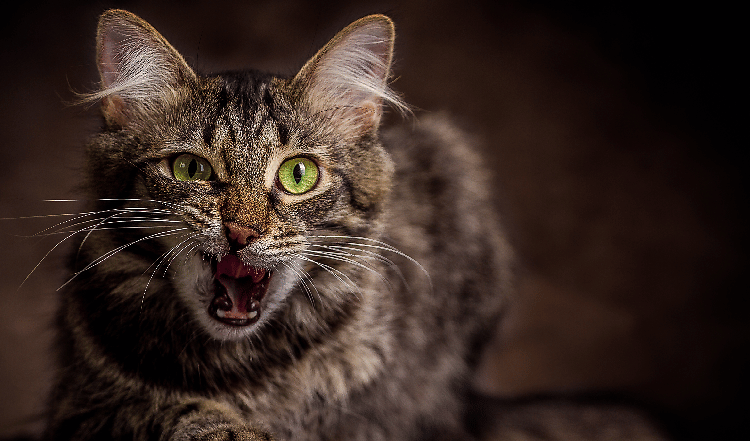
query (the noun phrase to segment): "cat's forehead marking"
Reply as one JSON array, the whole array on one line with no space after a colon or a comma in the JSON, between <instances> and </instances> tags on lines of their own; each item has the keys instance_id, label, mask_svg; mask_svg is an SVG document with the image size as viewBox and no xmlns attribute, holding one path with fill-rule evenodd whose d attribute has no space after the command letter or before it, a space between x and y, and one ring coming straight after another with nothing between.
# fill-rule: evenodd
<instances>
[{"instance_id":1,"label":"cat's forehead marking","mask_svg":"<svg viewBox=\"0 0 750 441\"><path fill-rule=\"evenodd\" d=\"M226 169L225 179L247 185L253 182L267 182L269 159L279 146L279 140L278 129L273 119L265 117L269 113L259 106L249 119L243 117L239 112L228 110L228 116L217 124L214 130L213 148L216 149Z\"/></svg>"},{"instance_id":2,"label":"cat's forehead marking","mask_svg":"<svg viewBox=\"0 0 750 441\"><path fill-rule=\"evenodd\" d=\"M278 118L270 107L274 101L269 94L266 83L257 84L257 90L250 92L239 92L235 90L231 91L223 87L218 94L221 98L217 102L216 114L221 121L233 135L231 142L235 144L244 144L251 149L260 146L274 145L280 142Z\"/></svg>"}]
</instances>

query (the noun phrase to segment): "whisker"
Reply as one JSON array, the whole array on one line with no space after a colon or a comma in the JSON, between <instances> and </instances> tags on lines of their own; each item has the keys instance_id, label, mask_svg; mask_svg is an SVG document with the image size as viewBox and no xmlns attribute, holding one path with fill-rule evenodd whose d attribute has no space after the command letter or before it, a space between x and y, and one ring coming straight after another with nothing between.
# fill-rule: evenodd
<instances>
[{"instance_id":1,"label":"whisker","mask_svg":"<svg viewBox=\"0 0 750 441\"><path fill-rule=\"evenodd\" d=\"M362 259L375 260L385 264L394 271L407 290L410 290L408 281L399 267L395 262L379 253L374 251L358 249L350 246L335 245L310 244L313 246L331 250L339 250L349 256Z\"/></svg>"},{"instance_id":2,"label":"whisker","mask_svg":"<svg viewBox=\"0 0 750 441\"><path fill-rule=\"evenodd\" d=\"M364 263L359 262L349 257L357 257L350 253L344 252L331 251L309 250L305 252L317 255L322 257L340 261L348 263L373 272L377 272L375 268Z\"/></svg>"},{"instance_id":3,"label":"whisker","mask_svg":"<svg viewBox=\"0 0 750 441\"><path fill-rule=\"evenodd\" d=\"M389 266L398 268L397 266L393 261L382 255L376 252L355 248L351 246L333 245L311 244L311 246L319 247L328 250L333 250L347 256L371 260L376 260Z\"/></svg>"},{"instance_id":4,"label":"whisker","mask_svg":"<svg viewBox=\"0 0 750 441\"><path fill-rule=\"evenodd\" d=\"M182 264L184 265L190 257L191 254L195 249L200 247L201 245L201 243L200 242L196 242L190 249L186 254L185 259Z\"/></svg>"},{"instance_id":5,"label":"whisker","mask_svg":"<svg viewBox=\"0 0 750 441\"><path fill-rule=\"evenodd\" d=\"M106 210L81 214L72 219L62 222L47 228L31 236L32 237L41 237L59 234L64 234L67 232L77 232L84 231L88 229L91 231L105 229L101 226L105 224L141 222L167 222L172 223L181 221L159 218L152 218L141 216L133 216L125 218L121 216L126 216L133 212L139 214L152 214L151 212L146 212L142 209L116 209L112 210ZM109 216L73 222L94 214L98 215L115 212ZM89 224L96 223L94 226L75 230L67 229ZM162 214L161 210L154 214Z\"/></svg>"},{"instance_id":6,"label":"whisker","mask_svg":"<svg viewBox=\"0 0 750 441\"><path fill-rule=\"evenodd\" d=\"M21 289L29 279L57 248L75 235L82 233L86 233L81 241L78 253L94 231L124 229L156 230L158 232L135 241L130 244L148 239L173 234L184 229L174 230L174 224L181 224L182 221L167 217L185 212L187 207L172 203L150 199L130 198L102 198L96 200L104 202L135 202L160 205L162 207L123 207L74 213L60 213L9 218L0 218L2 220L44 219L67 218L39 231L32 235L20 236L29 238L36 237L65 236L50 248L31 270L19 285L17 289ZM124 247L121 247L104 254L80 271L84 271L99 263ZM86 199L47 199L43 202L61 203L82 202ZM79 271L59 288L62 288L80 273Z\"/></svg>"},{"instance_id":7,"label":"whisker","mask_svg":"<svg viewBox=\"0 0 750 441\"><path fill-rule=\"evenodd\" d=\"M149 209L128 208L130 209L115 209L77 213L56 214L52 215L33 216L14 218L17 219L28 219L54 217L69 216L73 216L72 218L58 223L42 230L31 236L43 236L48 231L53 230L62 226L69 227L74 227L92 222L96 222L102 218L97 218L86 220L80 220L92 216L97 216L112 213L125 213L134 212L148 214L151 212L143 211ZM153 213L164 213L171 214L170 212L160 210Z\"/></svg>"},{"instance_id":8,"label":"whisker","mask_svg":"<svg viewBox=\"0 0 750 441\"><path fill-rule=\"evenodd\" d=\"M284 266L288 268L297 275L301 284L303 290L310 301L312 306L315 307L315 300L313 295L307 283L308 281L319 298L320 295L311 278L308 273L301 268L295 268L294 265L300 266L295 262L282 262Z\"/></svg>"},{"instance_id":9,"label":"whisker","mask_svg":"<svg viewBox=\"0 0 750 441\"><path fill-rule=\"evenodd\" d=\"M98 198L96 199L47 199L42 202L89 202L93 200L103 202L149 202L157 204L174 206L178 205L171 202L163 201L154 199L142 198Z\"/></svg>"},{"instance_id":10,"label":"whisker","mask_svg":"<svg viewBox=\"0 0 750 441\"><path fill-rule=\"evenodd\" d=\"M79 247L76 256L76 261L81 251L82 250L85 243L90 236L97 228L97 226L105 223L110 219L117 216L119 214L117 213L113 215L106 218L102 219L102 221L90 228L87 233L84 237L79 245Z\"/></svg>"},{"instance_id":11,"label":"whisker","mask_svg":"<svg viewBox=\"0 0 750 441\"><path fill-rule=\"evenodd\" d=\"M98 216L107 213L115 212L117 210L101 210L103 211L88 212L73 214L50 215L46 216L34 216L29 218L57 216L75 216L72 218L58 223L36 233L34 236L41 235L49 231L64 225L66 227L74 227L88 223L98 221L102 218L96 218L78 222L81 219L96 215Z\"/></svg>"},{"instance_id":12,"label":"whisker","mask_svg":"<svg viewBox=\"0 0 750 441\"><path fill-rule=\"evenodd\" d=\"M176 247L181 245L187 242L187 245L183 246L181 249L174 253L167 263L167 264L162 275L166 276L168 270L171 265L177 257L191 245L190 241L201 234L197 232L194 232L188 236L189 237L176 246ZM194 245L189 249L192 251L201 244L191 244Z\"/></svg>"},{"instance_id":13,"label":"whisker","mask_svg":"<svg viewBox=\"0 0 750 441\"><path fill-rule=\"evenodd\" d=\"M62 285L57 289L59 290L63 288L83 272L101 263L122 250L135 244L145 240L177 234L181 231L188 230L188 226L183 228L175 229L171 231L158 233L143 237L124 245L122 245L112 250L111 250L94 260L85 267L77 272Z\"/></svg>"},{"instance_id":14,"label":"whisker","mask_svg":"<svg viewBox=\"0 0 750 441\"><path fill-rule=\"evenodd\" d=\"M345 242L344 245L349 245L374 249L390 252L406 259L418 267L425 276L430 286L431 291L433 288L431 278L428 271L415 259L387 243L382 241L365 237L334 235L316 235L311 237L321 239L332 239L339 240L344 239L350 242ZM371 243L365 243L351 242L353 240L356 240L369 242Z\"/></svg>"},{"instance_id":15,"label":"whisker","mask_svg":"<svg viewBox=\"0 0 750 441\"><path fill-rule=\"evenodd\" d=\"M95 231L114 230L136 230L159 229L169 229L174 228L174 225L144 225L142 226L114 226L112 227L96 226ZM86 231L94 228L83 228L75 230L71 229L62 230L43 234L25 235L16 235L15 237L32 239L31 238L39 237L43 238ZM169 221L173 223L183 223L180 221Z\"/></svg>"},{"instance_id":16,"label":"whisker","mask_svg":"<svg viewBox=\"0 0 750 441\"><path fill-rule=\"evenodd\" d=\"M71 233L67 236L55 244L39 261L26 276L17 289L18 291L29 278L53 251L63 243L70 238L83 231L87 231L87 228L83 229L80 229ZM87 238L89 233L90 235L90 230L87 236Z\"/></svg>"},{"instance_id":17,"label":"whisker","mask_svg":"<svg viewBox=\"0 0 750 441\"><path fill-rule=\"evenodd\" d=\"M190 245L190 240L199 235L200 234L195 232L190 234L185 234L189 237L186 239L174 246L164 253L144 271L144 274L152 267L157 264L147 282L144 288L141 300L141 311L142 311L144 304L147 291L150 284L160 267L168 257L170 254L174 254L167 264L164 270L163 276L166 276L169 267L175 258ZM175 250L187 242L189 244L175 253ZM197 246L196 244L193 249Z\"/></svg>"},{"instance_id":18,"label":"whisker","mask_svg":"<svg viewBox=\"0 0 750 441\"><path fill-rule=\"evenodd\" d=\"M175 249L179 247L183 244L188 241L199 233L194 233L190 234L186 233L185 235L190 237L186 239L175 245L160 255L147 269L143 271L143 275L156 265L151 275L155 274L159 267L168 256L173 253Z\"/></svg>"},{"instance_id":19,"label":"whisker","mask_svg":"<svg viewBox=\"0 0 750 441\"><path fill-rule=\"evenodd\" d=\"M310 255L314 255L351 264L355 266L366 270L378 276L382 281L388 285L390 290L392 286L389 280L381 274L374 268L357 261L341 255L343 253L326 252L314 250L307 250L303 253Z\"/></svg>"},{"instance_id":20,"label":"whisker","mask_svg":"<svg viewBox=\"0 0 750 441\"><path fill-rule=\"evenodd\" d=\"M305 253L299 253L299 258L306 261L310 262L320 267L335 277L341 283L350 287L354 290L361 295L359 288L346 274L337 269L323 263L310 258L303 255Z\"/></svg>"}]
</instances>

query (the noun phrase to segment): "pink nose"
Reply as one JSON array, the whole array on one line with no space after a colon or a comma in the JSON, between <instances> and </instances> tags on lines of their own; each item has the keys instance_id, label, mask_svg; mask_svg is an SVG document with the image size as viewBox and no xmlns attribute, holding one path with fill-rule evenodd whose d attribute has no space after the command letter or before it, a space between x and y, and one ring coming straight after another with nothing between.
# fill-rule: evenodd
<instances>
[{"instance_id":1,"label":"pink nose","mask_svg":"<svg viewBox=\"0 0 750 441\"><path fill-rule=\"evenodd\" d=\"M255 229L232 222L225 222L224 224L227 229L227 236L231 244L235 245L238 249L246 246L255 238L259 237L259 233Z\"/></svg>"}]
</instances>

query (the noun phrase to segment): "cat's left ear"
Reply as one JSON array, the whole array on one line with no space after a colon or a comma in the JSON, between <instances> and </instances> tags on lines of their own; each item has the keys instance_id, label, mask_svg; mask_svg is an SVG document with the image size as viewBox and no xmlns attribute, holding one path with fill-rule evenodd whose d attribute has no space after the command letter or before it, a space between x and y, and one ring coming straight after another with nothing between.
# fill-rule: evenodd
<instances>
[{"instance_id":1,"label":"cat's left ear","mask_svg":"<svg viewBox=\"0 0 750 441\"><path fill-rule=\"evenodd\" d=\"M387 83L393 56L395 33L393 22L385 15L371 15L354 22L337 34L333 39L305 64L292 81L293 86L312 115L319 117L331 130L345 137L359 137L377 130L382 114L383 104L388 103L403 111L407 107L394 92L390 90Z\"/></svg>"},{"instance_id":2,"label":"cat's left ear","mask_svg":"<svg viewBox=\"0 0 750 441\"><path fill-rule=\"evenodd\" d=\"M148 118L149 113L168 106L180 86L196 79L196 75L183 58L153 27L136 15L124 10L108 10L101 15L97 32L97 63L101 80L101 90L89 96L89 100L102 100L102 111L108 123L123 127L140 118Z\"/></svg>"}]
</instances>

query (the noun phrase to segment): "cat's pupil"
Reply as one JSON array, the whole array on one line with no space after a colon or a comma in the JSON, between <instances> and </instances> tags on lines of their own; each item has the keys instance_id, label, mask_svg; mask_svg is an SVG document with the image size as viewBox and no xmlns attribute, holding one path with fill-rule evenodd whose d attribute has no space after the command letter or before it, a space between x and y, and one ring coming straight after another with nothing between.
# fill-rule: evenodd
<instances>
[{"instance_id":1,"label":"cat's pupil","mask_svg":"<svg viewBox=\"0 0 750 441\"><path fill-rule=\"evenodd\" d=\"M305 174L305 166L302 162L298 162L295 166L293 170L293 177L296 183L299 184L304 176Z\"/></svg>"},{"instance_id":2,"label":"cat's pupil","mask_svg":"<svg viewBox=\"0 0 750 441\"><path fill-rule=\"evenodd\" d=\"M194 159L192 159L189 164L188 167L188 174L190 178L194 177L198 167L197 161Z\"/></svg>"}]
</instances>

